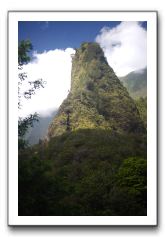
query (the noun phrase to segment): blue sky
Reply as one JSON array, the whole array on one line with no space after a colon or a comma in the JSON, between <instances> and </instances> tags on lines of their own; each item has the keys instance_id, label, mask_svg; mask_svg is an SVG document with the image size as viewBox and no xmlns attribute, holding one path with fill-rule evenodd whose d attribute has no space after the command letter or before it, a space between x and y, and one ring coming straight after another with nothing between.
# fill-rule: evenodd
<instances>
[{"instance_id":1,"label":"blue sky","mask_svg":"<svg viewBox=\"0 0 165 237\"><path fill-rule=\"evenodd\" d=\"M74 48L79 48L82 42L97 42L103 50L109 66L112 67L118 77L124 76L133 71L139 72L147 67L147 23L131 21L127 22L105 22L101 21L83 22L74 21L60 22L48 22L30 21L26 22L19 22L19 33L18 37L19 41L22 40L30 39L32 43L34 51L30 54L34 60L23 67L28 76L29 80L33 81L41 77L46 83L45 88L38 90L35 96L33 96L31 100L24 100L20 116L26 116L31 113L37 112L42 116L47 116L57 109L66 97L70 89L72 62L71 55L75 53ZM27 91L29 84L25 79L22 89Z\"/></svg>"},{"instance_id":2,"label":"blue sky","mask_svg":"<svg viewBox=\"0 0 165 237\"><path fill-rule=\"evenodd\" d=\"M43 52L45 50L49 50L57 48L64 49L69 47L76 48L80 46L83 41L94 41L96 37L99 33L102 28L105 27L113 28L120 24L120 21L85 21L87 22L81 21L57 21L55 22L51 21L47 22L43 21L21 21L18 28L19 30L19 41L21 40L30 39L33 45L34 49L39 53ZM141 22L141 25L146 29L148 23L145 22Z\"/></svg>"}]
</instances>

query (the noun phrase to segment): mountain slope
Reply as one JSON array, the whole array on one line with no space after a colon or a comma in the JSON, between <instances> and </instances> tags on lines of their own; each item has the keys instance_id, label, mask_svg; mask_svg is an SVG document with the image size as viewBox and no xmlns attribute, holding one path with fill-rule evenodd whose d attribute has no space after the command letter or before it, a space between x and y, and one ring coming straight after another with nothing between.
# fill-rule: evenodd
<instances>
[{"instance_id":1,"label":"mountain slope","mask_svg":"<svg viewBox=\"0 0 165 237\"><path fill-rule=\"evenodd\" d=\"M49 125L51 122L54 116L56 115L57 111L53 112L50 116L44 117L39 117L39 121L38 122L34 122L33 127L29 128L28 133L26 135L26 139L30 145L33 145L38 143L41 138L42 141L45 137L47 133Z\"/></svg>"},{"instance_id":2,"label":"mountain slope","mask_svg":"<svg viewBox=\"0 0 165 237\"><path fill-rule=\"evenodd\" d=\"M140 72L138 71L132 72L127 75L124 77L119 78L125 87L126 87L132 98L137 99L141 97L146 97L147 95L147 69L144 69L144 70Z\"/></svg>"},{"instance_id":3,"label":"mountain slope","mask_svg":"<svg viewBox=\"0 0 165 237\"><path fill-rule=\"evenodd\" d=\"M122 84L109 66L99 45L95 43L84 43L77 51L73 59L71 89L67 98L62 104L57 114L54 118L48 130L49 139L29 148L23 150L19 150L19 191L18 214L21 216L147 216L147 147L146 130L140 117L139 112L134 101L129 95L126 88ZM142 102L138 107L143 111Z\"/></svg>"},{"instance_id":4,"label":"mountain slope","mask_svg":"<svg viewBox=\"0 0 165 237\"><path fill-rule=\"evenodd\" d=\"M48 129L48 136L51 137L57 136L67 131L74 131L78 129L82 129L89 128L94 129L96 128L107 129L111 131L124 132L131 132L135 133L142 132L145 130L136 106L133 100L129 95L127 91L115 74L112 68L108 64L101 48L97 43L83 43L76 53L73 59L72 67L71 90L66 100L61 105L57 114Z\"/></svg>"}]
</instances>

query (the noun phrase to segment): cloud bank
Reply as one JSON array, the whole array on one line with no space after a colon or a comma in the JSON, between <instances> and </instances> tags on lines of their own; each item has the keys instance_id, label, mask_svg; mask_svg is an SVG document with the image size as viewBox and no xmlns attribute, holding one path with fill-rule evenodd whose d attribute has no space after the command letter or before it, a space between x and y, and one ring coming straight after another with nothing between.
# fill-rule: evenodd
<instances>
[{"instance_id":1,"label":"cloud bank","mask_svg":"<svg viewBox=\"0 0 165 237\"><path fill-rule=\"evenodd\" d=\"M25 80L22 86L21 85L22 92L26 90L29 86L27 81L34 81L41 78L46 82L45 88L40 88L42 89L36 90L36 95L33 95L31 99L22 99L22 108L19 112L19 116L24 117L31 113L37 112L41 116L50 116L52 112L59 107L62 102L67 96L68 92L70 88L71 78L71 54L74 54L75 51L71 48L67 48L66 50L57 49L45 52L41 54L34 53L35 60L28 64L24 66L24 70L27 74L28 77L26 81Z\"/></svg>"},{"instance_id":2,"label":"cloud bank","mask_svg":"<svg viewBox=\"0 0 165 237\"><path fill-rule=\"evenodd\" d=\"M124 76L130 72L136 70L141 70L147 66L147 33L145 29L137 22L124 22L120 23L117 27L113 28L105 27L101 29L100 34L96 38L96 42L98 42L102 48L109 64L114 70L118 77Z\"/></svg>"}]
</instances>

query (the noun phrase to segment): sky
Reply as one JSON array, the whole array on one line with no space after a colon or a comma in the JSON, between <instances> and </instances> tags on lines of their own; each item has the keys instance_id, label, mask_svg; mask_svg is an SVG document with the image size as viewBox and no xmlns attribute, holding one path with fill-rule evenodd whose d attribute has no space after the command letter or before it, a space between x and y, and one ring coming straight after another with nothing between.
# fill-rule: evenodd
<instances>
[{"instance_id":1,"label":"sky","mask_svg":"<svg viewBox=\"0 0 165 237\"><path fill-rule=\"evenodd\" d=\"M133 71L140 71L147 67L147 22L123 22L117 21L109 22L101 21L72 22L66 21L60 22L47 22L35 21L24 22L26 21L18 23L18 41L29 39L32 42L33 50L30 54L32 59L31 62L24 66L24 70L27 74L27 79L23 84L21 88L23 93L29 87L28 80L34 81L34 80L42 78L46 83L45 88L38 90L31 100L22 99L22 108L19 112L19 116L24 117L31 113L37 112L41 116L50 116L52 112L58 109L63 100L66 98L70 88L71 76L71 70L72 64L71 55L75 53L75 48L79 48L82 42L95 42L99 43L103 50L109 64L114 70L118 77L124 76Z\"/></svg>"}]
</instances>

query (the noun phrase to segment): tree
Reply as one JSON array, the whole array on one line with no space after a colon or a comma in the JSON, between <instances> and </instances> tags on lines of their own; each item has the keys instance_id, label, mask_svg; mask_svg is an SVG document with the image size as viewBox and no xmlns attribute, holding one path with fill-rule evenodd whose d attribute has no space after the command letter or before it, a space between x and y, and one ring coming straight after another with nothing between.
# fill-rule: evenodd
<instances>
[{"instance_id":1,"label":"tree","mask_svg":"<svg viewBox=\"0 0 165 237\"><path fill-rule=\"evenodd\" d=\"M70 131L71 130L70 121L70 111L68 109L66 112L67 116L66 127L66 131Z\"/></svg>"},{"instance_id":2,"label":"tree","mask_svg":"<svg viewBox=\"0 0 165 237\"><path fill-rule=\"evenodd\" d=\"M30 56L27 54L33 49L32 42L31 44L30 40L23 40L19 43L18 52L18 62L19 66L20 66L29 62L30 60Z\"/></svg>"},{"instance_id":3,"label":"tree","mask_svg":"<svg viewBox=\"0 0 165 237\"><path fill-rule=\"evenodd\" d=\"M23 81L28 80L27 73L22 71L24 65L30 62L31 58L29 55L30 51L33 49L32 42L31 44L30 40L23 40L19 43L18 50L18 68L19 72L18 77L18 109L21 109L22 107L21 101L23 96L26 99L31 99L32 95L34 95L36 90L42 88L44 88L45 81L42 80L44 79L38 79L34 81L28 81L30 88L22 93L21 92L21 88ZM18 139L19 143L18 148L20 149L24 149L27 145L27 143L24 138L26 133L27 133L29 127L33 127L33 123L36 121L38 121L38 114L36 113L32 114L31 114L24 118L19 117L18 124Z\"/></svg>"},{"instance_id":4,"label":"tree","mask_svg":"<svg viewBox=\"0 0 165 237\"><path fill-rule=\"evenodd\" d=\"M140 115L141 118L144 123L144 124L147 130L147 97L141 97L135 100L137 108L138 108Z\"/></svg>"}]
</instances>

